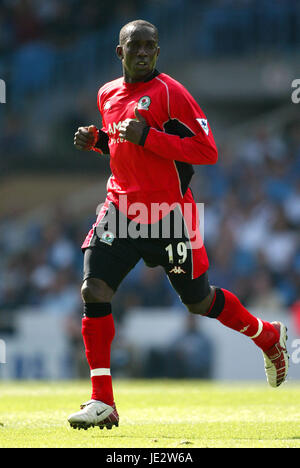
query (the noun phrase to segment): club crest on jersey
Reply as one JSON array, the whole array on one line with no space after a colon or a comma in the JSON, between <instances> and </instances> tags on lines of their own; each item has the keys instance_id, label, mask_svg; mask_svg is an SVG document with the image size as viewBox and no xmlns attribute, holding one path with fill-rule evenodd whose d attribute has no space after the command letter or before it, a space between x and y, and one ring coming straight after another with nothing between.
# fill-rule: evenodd
<instances>
[{"instance_id":1,"label":"club crest on jersey","mask_svg":"<svg viewBox=\"0 0 300 468\"><path fill-rule=\"evenodd\" d=\"M209 132L209 128L207 120L208 119L200 118L195 119L197 120L206 134L207 136Z\"/></svg>"},{"instance_id":2,"label":"club crest on jersey","mask_svg":"<svg viewBox=\"0 0 300 468\"><path fill-rule=\"evenodd\" d=\"M100 239L100 241L105 243L109 245L112 245L113 241L114 241L115 237L113 233L109 231L104 231Z\"/></svg>"},{"instance_id":3,"label":"club crest on jersey","mask_svg":"<svg viewBox=\"0 0 300 468\"><path fill-rule=\"evenodd\" d=\"M140 98L138 102L138 109L148 110L150 106L151 102L151 100L149 96L144 96Z\"/></svg>"}]
</instances>

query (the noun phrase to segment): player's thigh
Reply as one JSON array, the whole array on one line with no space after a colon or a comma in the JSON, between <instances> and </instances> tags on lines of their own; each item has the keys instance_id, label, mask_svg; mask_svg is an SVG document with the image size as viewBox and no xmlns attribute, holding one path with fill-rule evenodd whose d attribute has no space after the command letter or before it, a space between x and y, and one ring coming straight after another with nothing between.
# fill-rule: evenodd
<instances>
[{"instance_id":1,"label":"player's thigh","mask_svg":"<svg viewBox=\"0 0 300 468\"><path fill-rule=\"evenodd\" d=\"M159 265L163 267L168 277L171 284L181 299L183 303L187 305L198 304L205 300L211 293L211 287L208 279L206 258L206 252L200 249L196 252L191 249L188 242L185 238L179 239L160 239L143 241L141 250L143 259L148 266L154 267ZM194 279L195 269L195 260L201 266L200 274Z\"/></svg>"},{"instance_id":2,"label":"player's thigh","mask_svg":"<svg viewBox=\"0 0 300 468\"><path fill-rule=\"evenodd\" d=\"M183 274L176 276L166 272L172 286L177 293L181 300L187 307L192 313L205 313L208 305L210 305L213 291L212 287L210 285L207 272L194 279Z\"/></svg>"},{"instance_id":3,"label":"player's thigh","mask_svg":"<svg viewBox=\"0 0 300 468\"><path fill-rule=\"evenodd\" d=\"M99 287L101 288L101 282L105 284L114 293L127 275L135 266L140 259L140 255L129 245L116 245L120 243L125 244L127 239L118 240L117 238L114 245L110 245L100 244L94 247L86 248L84 252L83 284L89 280L90 285L92 280L98 280Z\"/></svg>"},{"instance_id":4,"label":"player's thigh","mask_svg":"<svg viewBox=\"0 0 300 468\"><path fill-rule=\"evenodd\" d=\"M209 265L206 250L202 240L200 231L198 210L196 204L193 202L190 209L185 211L174 211L173 234L165 248L168 254L168 263L163 265L170 281L172 285L180 297L183 303L187 305L190 311L205 309L205 304L210 301L210 296L212 295L207 273ZM198 306L193 307L193 304Z\"/></svg>"}]
</instances>

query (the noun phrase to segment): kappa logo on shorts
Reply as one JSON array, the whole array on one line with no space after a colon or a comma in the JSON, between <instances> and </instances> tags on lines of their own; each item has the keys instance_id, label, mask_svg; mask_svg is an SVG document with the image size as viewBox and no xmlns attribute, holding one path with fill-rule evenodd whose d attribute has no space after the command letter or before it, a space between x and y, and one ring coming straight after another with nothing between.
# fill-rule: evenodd
<instances>
[{"instance_id":1,"label":"kappa logo on shorts","mask_svg":"<svg viewBox=\"0 0 300 468\"><path fill-rule=\"evenodd\" d=\"M178 274L185 273L183 274L187 273L179 266L174 266L174 268L168 272L171 273Z\"/></svg>"},{"instance_id":2,"label":"kappa logo on shorts","mask_svg":"<svg viewBox=\"0 0 300 468\"><path fill-rule=\"evenodd\" d=\"M109 231L105 231L102 235L100 239L100 241L105 243L109 245L112 245L113 241L114 241L115 237L113 233Z\"/></svg>"}]
</instances>

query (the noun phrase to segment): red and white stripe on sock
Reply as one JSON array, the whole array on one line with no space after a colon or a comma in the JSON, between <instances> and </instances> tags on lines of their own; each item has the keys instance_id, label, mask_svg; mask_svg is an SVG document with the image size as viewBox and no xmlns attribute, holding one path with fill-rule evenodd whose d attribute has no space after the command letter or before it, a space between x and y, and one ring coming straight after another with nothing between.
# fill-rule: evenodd
<instances>
[{"instance_id":1,"label":"red and white stripe on sock","mask_svg":"<svg viewBox=\"0 0 300 468\"><path fill-rule=\"evenodd\" d=\"M107 404L112 406L114 402L112 383L112 380L110 372L110 368L94 368L96 369L91 369L90 373L92 385L92 392L91 399L99 400Z\"/></svg>"}]
</instances>

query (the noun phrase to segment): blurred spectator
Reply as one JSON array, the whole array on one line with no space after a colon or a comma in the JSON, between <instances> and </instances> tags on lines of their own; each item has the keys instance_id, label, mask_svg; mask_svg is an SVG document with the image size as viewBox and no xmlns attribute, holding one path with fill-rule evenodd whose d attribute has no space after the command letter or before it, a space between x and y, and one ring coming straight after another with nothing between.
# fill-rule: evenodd
<instances>
[{"instance_id":1,"label":"blurred spectator","mask_svg":"<svg viewBox=\"0 0 300 468\"><path fill-rule=\"evenodd\" d=\"M265 258L270 270L275 274L285 273L290 269L297 250L297 234L291 230L284 213L282 209L278 209L275 219L270 227L268 235L264 239L260 248L262 254Z\"/></svg>"},{"instance_id":2,"label":"blurred spectator","mask_svg":"<svg viewBox=\"0 0 300 468\"><path fill-rule=\"evenodd\" d=\"M222 287L229 290L232 290L233 280L234 282L233 263L234 260L233 255L233 245L230 237L226 239L225 232L226 231L221 229L227 225L225 221L219 231L219 236L214 247L209 250L208 255L209 255L210 267L208 272L210 283L219 287Z\"/></svg>"},{"instance_id":3,"label":"blurred spectator","mask_svg":"<svg viewBox=\"0 0 300 468\"><path fill-rule=\"evenodd\" d=\"M209 338L201 329L201 319L193 314L189 314L186 318L186 322L182 332L173 341L168 348L166 355L167 362L166 366L167 370L167 376L174 378L195 378L208 379L212 377L213 353L213 344Z\"/></svg>"},{"instance_id":4,"label":"blurred spectator","mask_svg":"<svg viewBox=\"0 0 300 468\"><path fill-rule=\"evenodd\" d=\"M257 131L255 135L249 139L243 142L239 152L241 159L255 167L256 171L261 169L265 162L267 157L269 157L273 160L281 161L285 157L286 153L286 145L284 141L280 138L270 133L270 131L265 127L261 126Z\"/></svg>"},{"instance_id":5,"label":"blurred spectator","mask_svg":"<svg viewBox=\"0 0 300 468\"><path fill-rule=\"evenodd\" d=\"M162 268L144 268L141 273L140 277L134 287L139 299L139 305L146 307L161 307L168 306L172 305L171 292L167 286L169 286L167 282L165 273Z\"/></svg>"},{"instance_id":6,"label":"blurred spectator","mask_svg":"<svg viewBox=\"0 0 300 468\"><path fill-rule=\"evenodd\" d=\"M34 7L34 3L30 0L21 0L13 3L13 27L15 35L16 41L19 44L32 41L39 38L41 31L41 24L37 16L36 11Z\"/></svg>"},{"instance_id":7,"label":"blurred spectator","mask_svg":"<svg viewBox=\"0 0 300 468\"><path fill-rule=\"evenodd\" d=\"M4 171L9 165L11 158L15 163L26 156L30 150L29 141L28 135L22 125L22 119L20 115L16 112L11 112L5 117L3 128L1 129L0 140L0 148L3 148L3 156L5 153L5 158L2 156L0 160L0 168Z\"/></svg>"},{"instance_id":8,"label":"blurred spectator","mask_svg":"<svg viewBox=\"0 0 300 468\"><path fill-rule=\"evenodd\" d=\"M12 57L12 64L11 85L13 90L12 99L16 107L22 102L27 95L31 95L35 92L47 89L51 82L52 73L54 69L55 52L52 46L43 41L35 41L33 42L28 42L22 46L19 47Z\"/></svg>"},{"instance_id":9,"label":"blurred spectator","mask_svg":"<svg viewBox=\"0 0 300 468\"><path fill-rule=\"evenodd\" d=\"M180 301L171 287L163 270L161 267L151 268L146 267L143 261L140 261L133 271L127 277L120 286L113 300L114 314L121 322L126 318L126 310L135 307L170 307L174 305L180 306Z\"/></svg>"},{"instance_id":10,"label":"blurred spectator","mask_svg":"<svg viewBox=\"0 0 300 468\"><path fill-rule=\"evenodd\" d=\"M295 185L291 190L290 194L285 198L283 205L284 212L287 219L291 226L296 229L300 227L300 180L298 180Z\"/></svg>"},{"instance_id":11,"label":"blurred spectator","mask_svg":"<svg viewBox=\"0 0 300 468\"><path fill-rule=\"evenodd\" d=\"M278 311L282 310L284 306L284 299L280 293L280 291L274 287L272 280L272 275L266 270L256 271L252 279L251 283L252 289L251 299L249 299L247 304L249 308L256 308L261 310L265 314L270 314L270 316Z\"/></svg>"},{"instance_id":12,"label":"blurred spectator","mask_svg":"<svg viewBox=\"0 0 300 468\"><path fill-rule=\"evenodd\" d=\"M145 359L145 377L149 378L166 377L179 379L182 378L197 378L208 379L212 377L213 354L213 345L210 339L201 329L200 318L192 314L189 314L185 317L181 333L173 339L171 343L162 349L158 348L151 348L148 353Z\"/></svg>"},{"instance_id":13,"label":"blurred spectator","mask_svg":"<svg viewBox=\"0 0 300 468\"><path fill-rule=\"evenodd\" d=\"M57 271L54 280L49 285L47 289L44 293L40 303L40 309L46 313L54 314L60 316L67 316L73 313L73 311L78 309L82 303L80 293L80 289L77 285L72 270L66 269Z\"/></svg>"}]
</instances>

